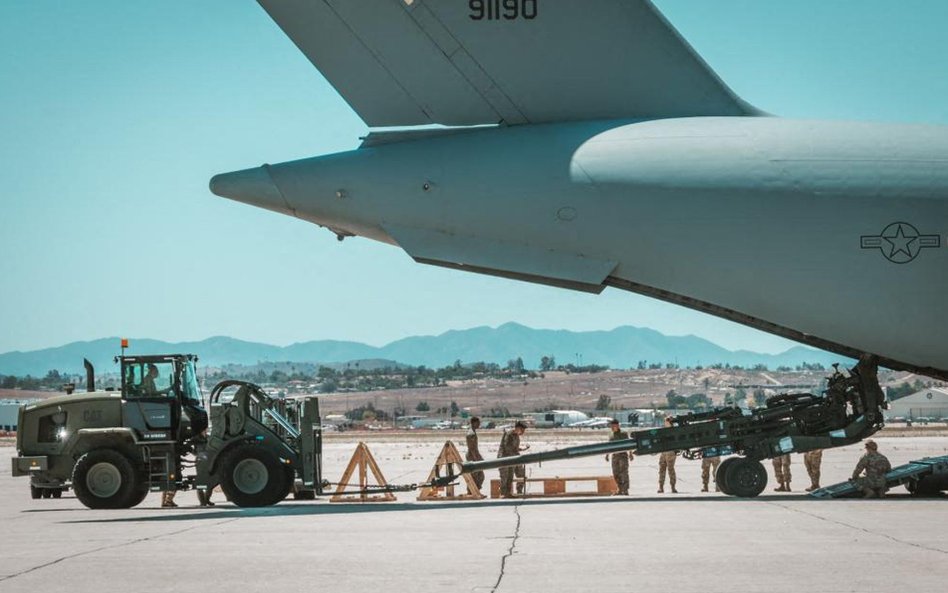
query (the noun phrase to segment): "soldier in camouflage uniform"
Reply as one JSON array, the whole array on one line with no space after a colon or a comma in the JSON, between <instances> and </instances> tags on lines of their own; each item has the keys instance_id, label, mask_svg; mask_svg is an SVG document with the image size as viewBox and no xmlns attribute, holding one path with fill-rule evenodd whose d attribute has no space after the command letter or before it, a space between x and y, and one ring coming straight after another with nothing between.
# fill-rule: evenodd
<instances>
[{"instance_id":1,"label":"soldier in camouflage uniform","mask_svg":"<svg viewBox=\"0 0 948 593\"><path fill-rule=\"evenodd\" d=\"M676 486L676 477L675 464L677 457L678 451L667 451L659 454L659 484L658 493L664 493L664 487L666 472L668 475L672 493L678 493ZM673 426L671 418L666 418L663 424L667 427Z\"/></svg>"},{"instance_id":2,"label":"soldier in camouflage uniform","mask_svg":"<svg viewBox=\"0 0 948 593\"><path fill-rule=\"evenodd\" d=\"M870 498L874 497L883 498L887 489L885 474L891 470L891 464L885 456L879 453L877 444L871 440L865 442L866 453L859 461L853 473L852 478L864 492L864 498ZM859 477L865 471L865 478Z\"/></svg>"},{"instance_id":3,"label":"soldier in camouflage uniform","mask_svg":"<svg viewBox=\"0 0 948 593\"><path fill-rule=\"evenodd\" d=\"M611 454L612 473L618 488L616 495L628 495L630 482L629 477L629 462L632 457L631 452L622 451ZM609 424L611 431L609 441L629 439L629 436L627 432L620 430L620 422L616 419L612 419ZM606 454L606 459L610 460L610 455Z\"/></svg>"},{"instance_id":4,"label":"soldier in camouflage uniform","mask_svg":"<svg viewBox=\"0 0 948 593\"><path fill-rule=\"evenodd\" d=\"M465 457L465 461L479 461L484 460L479 450L477 430L480 426L480 419L477 417L472 417L470 423L470 428L466 436L466 443L467 449ZM485 475L483 471L475 471L471 475L479 491L485 479Z\"/></svg>"},{"instance_id":5,"label":"soldier in camouflage uniform","mask_svg":"<svg viewBox=\"0 0 948 593\"><path fill-rule=\"evenodd\" d=\"M528 446L520 447L520 436L525 432L526 426L523 422L517 421L514 427L504 432L498 452L498 458L513 456L519 455L521 451L526 450ZM500 468L500 494L502 498L511 497L514 477L522 478L525 474L525 468L522 464L517 466ZM522 494L524 489L521 481L517 486L517 490L518 494Z\"/></svg>"},{"instance_id":6,"label":"soldier in camouflage uniform","mask_svg":"<svg viewBox=\"0 0 948 593\"><path fill-rule=\"evenodd\" d=\"M820 489L821 465L823 449L817 449L804 453L804 464L811 481L811 485L805 489L808 492Z\"/></svg>"},{"instance_id":7,"label":"soldier in camouflage uniform","mask_svg":"<svg viewBox=\"0 0 948 593\"><path fill-rule=\"evenodd\" d=\"M721 458L718 456L713 457L703 457L701 467L702 472L701 475L703 486L701 492L709 492L709 482L712 476L716 475L717 469L721 462ZM715 481L715 492L720 491Z\"/></svg>"},{"instance_id":8,"label":"soldier in camouflage uniform","mask_svg":"<svg viewBox=\"0 0 948 593\"><path fill-rule=\"evenodd\" d=\"M790 465L791 461L789 453L772 458L776 482L780 485L774 490L778 492L791 492L790 486L791 476Z\"/></svg>"}]
</instances>

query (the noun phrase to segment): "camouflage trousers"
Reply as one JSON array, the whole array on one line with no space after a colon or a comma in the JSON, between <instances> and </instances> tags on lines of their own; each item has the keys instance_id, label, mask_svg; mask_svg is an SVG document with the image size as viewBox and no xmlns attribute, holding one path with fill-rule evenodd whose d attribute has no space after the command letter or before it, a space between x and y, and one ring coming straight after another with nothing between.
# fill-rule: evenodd
<instances>
[{"instance_id":1,"label":"camouflage trousers","mask_svg":"<svg viewBox=\"0 0 948 593\"><path fill-rule=\"evenodd\" d=\"M704 489L707 489L711 478L716 474L717 469L721 462L720 457L711 457L709 458L702 458L701 473L701 477Z\"/></svg>"},{"instance_id":2,"label":"camouflage trousers","mask_svg":"<svg viewBox=\"0 0 948 593\"><path fill-rule=\"evenodd\" d=\"M627 495L629 492L630 481L629 476L629 456L625 451L618 453L612 453L611 458L612 474L616 482L619 494Z\"/></svg>"},{"instance_id":3,"label":"camouflage trousers","mask_svg":"<svg viewBox=\"0 0 948 593\"><path fill-rule=\"evenodd\" d=\"M804 453L804 462L806 470L810 478L812 487L818 487L821 476L821 472L822 450L816 450Z\"/></svg>"},{"instance_id":4,"label":"camouflage trousers","mask_svg":"<svg viewBox=\"0 0 948 593\"><path fill-rule=\"evenodd\" d=\"M788 483L791 481L790 458L789 454L774 457L772 461L776 480L779 483Z\"/></svg>"},{"instance_id":5,"label":"camouflage trousers","mask_svg":"<svg viewBox=\"0 0 948 593\"><path fill-rule=\"evenodd\" d=\"M478 490L481 490L483 484L485 479L485 473L482 471L476 471L471 473L471 477L472 477Z\"/></svg>"},{"instance_id":6,"label":"camouflage trousers","mask_svg":"<svg viewBox=\"0 0 948 593\"><path fill-rule=\"evenodd\" d=\"M525 477L525 465L516 465L518 466L499 468L500 478L500 492L501 496L511 496L513 491L513 483L515 477L521 479ZM517 494L523 494L524 490L524 482L518 481L516 487Z\"/></svg>"},{"instance_id":7,"label":"camouflage trousers","mask_svg":"<svg viewBox=\"0 0 948 593\"><path fill-rule=\"evenodd\" d=\"M674 489L676 486L677 480L675 468L675 464L677 457L662 455L659 456L659 488L664 489L665 477L667 471L670 486Z\"/></svg>"},{"instance_id":8,"label":"camouflage trousers","mask_svg":"<svg viewBox=\"0 0 948 593\"><path fill-rule=\"evenodd\" d=\"M888 488L884 483L880 487L877 482L871 481L864 477L862 477L855 480L857 486L863 493L865 498L884 498Z\"/></svg>"}]
</instances>

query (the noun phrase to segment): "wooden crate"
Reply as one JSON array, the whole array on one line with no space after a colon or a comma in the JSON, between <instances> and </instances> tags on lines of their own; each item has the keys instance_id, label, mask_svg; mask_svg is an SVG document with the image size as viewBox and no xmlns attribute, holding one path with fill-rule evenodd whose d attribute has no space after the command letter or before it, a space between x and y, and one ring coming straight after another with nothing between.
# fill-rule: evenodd
<instances>
[{"instance_id":1,"label":"wooden crate","mask_svg":"<svg viewBox=\"0 0 948 593\"><path fill-rule=\"evenodd\" d=\"M525 494L517 495L515 491L513 496L519 498L568 497L601 496L610 496L616 493L618 489L613 476L589 476L557 477L514 479L514 489L516 490L516 483L525 483ZM574 491L568 491L567 484L578 482L591 482L595 485L595 489ZM500 479L491 479L490 484L490 498L500 498ZM530 484L542 483L542 492L531 492Z\"/></svg>"}]
</instances>

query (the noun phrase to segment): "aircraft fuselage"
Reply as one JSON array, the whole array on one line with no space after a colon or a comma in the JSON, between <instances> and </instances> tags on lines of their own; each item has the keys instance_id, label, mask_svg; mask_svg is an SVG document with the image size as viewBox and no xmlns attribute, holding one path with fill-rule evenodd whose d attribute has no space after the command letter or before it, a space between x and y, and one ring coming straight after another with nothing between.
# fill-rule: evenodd
<instances>
[{"instance_id":1,"label":"aircraft fuselage","mask_svg":"<svg viewBox=\"0 0 948 593\"><path fill-rule=\"evenodd\" d=\"M210 182L213 193L324 225L342 236L357 235L400 246L418 261L598 292L608 285L624 288L705 311L845 355L877 354L885 364L948 379L948 343L938 331L948 311L948 127L792 120L767 117L696 117L645 121L594 121L453 131L365 146L353 151L218 175Z\"/></svg>"}]
</instances>

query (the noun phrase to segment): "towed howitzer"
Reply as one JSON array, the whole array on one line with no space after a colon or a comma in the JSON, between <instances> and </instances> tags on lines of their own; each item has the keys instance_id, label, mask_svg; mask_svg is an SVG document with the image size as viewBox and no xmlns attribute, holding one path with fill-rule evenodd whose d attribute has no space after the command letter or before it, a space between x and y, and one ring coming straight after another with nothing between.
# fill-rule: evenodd
<instances>
[{"instance_id":1,"label":"towed howitzer","mask_svg":"<svg viewBox=\"0 0 948 593\"><path fill-rule=\"evenodd\" d=\"M722 462L714 478L723 493L744 497L758 496L766 486L767 474L760 460L794 452L798 453L853 444L877 432L883 425L882 409L886 406L885 397L878 383L876 359L865 355L846 375L836 365L822 396L805 393L782 394L769 398L764 407L747 411L736 408L721 408L707 412L669 417L670 426L633 432L631 438L461 464L461 474L519 465L629 451L636 454L654 454L670 451L681 451L686 458L694 459L739 454ZM448 485L458 478L456 474L436 478L435 485Z\"/></svg>"}]
</instances>

